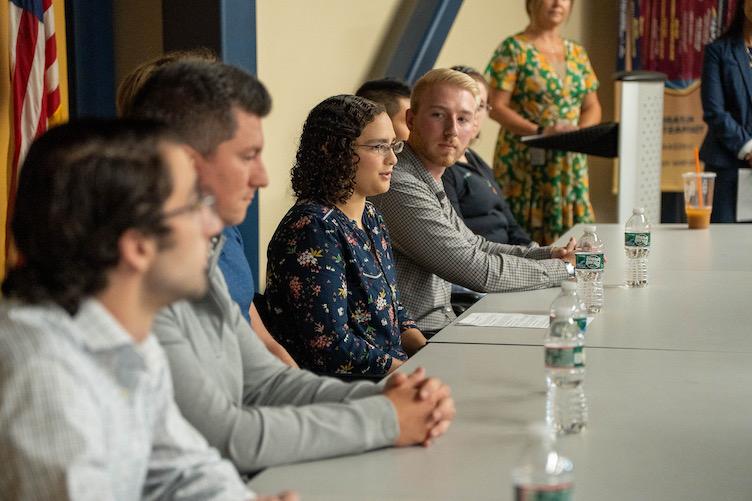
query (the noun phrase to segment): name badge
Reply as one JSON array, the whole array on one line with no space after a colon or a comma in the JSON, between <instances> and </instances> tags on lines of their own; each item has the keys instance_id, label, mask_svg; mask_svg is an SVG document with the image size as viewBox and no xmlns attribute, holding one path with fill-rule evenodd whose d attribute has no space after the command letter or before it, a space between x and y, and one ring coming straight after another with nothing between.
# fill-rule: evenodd
<instances>
[{"instance_id":1,"label":"name badge","mask_svg":"<svg viewBox=\"0 0 752 501\"><path fill-rule=\"evenodd\" d=\"M539 148L529 148L530 153L531 165L536 166L540 166L545 165L546 161L546 150Z\"/></svg>"}]
</instances>

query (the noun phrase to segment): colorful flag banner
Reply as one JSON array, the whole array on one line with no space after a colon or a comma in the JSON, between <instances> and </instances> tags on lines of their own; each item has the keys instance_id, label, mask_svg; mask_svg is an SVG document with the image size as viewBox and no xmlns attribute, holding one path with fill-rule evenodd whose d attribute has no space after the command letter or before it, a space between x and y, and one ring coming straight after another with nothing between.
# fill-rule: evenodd
<instances>
[{"instance_id":1,"label":"colorful flag banner","mask_svg":"<svg viewBox=\"0 0 752 501\"><path fill-rule=\"evenodd\" d=\"M664 117L661 190L669 192L682 192L681 173L694 169L694 147L701 144L706 132L706 126L702 120L702 108L699 89L702 70L702 58L704 46L719 36L731 20L737 2L742 0L620 0L619 41L617 63L618 69L627 71L642 70L657 71L668 75L664 97Z\"/></svg>"}]
</instances>

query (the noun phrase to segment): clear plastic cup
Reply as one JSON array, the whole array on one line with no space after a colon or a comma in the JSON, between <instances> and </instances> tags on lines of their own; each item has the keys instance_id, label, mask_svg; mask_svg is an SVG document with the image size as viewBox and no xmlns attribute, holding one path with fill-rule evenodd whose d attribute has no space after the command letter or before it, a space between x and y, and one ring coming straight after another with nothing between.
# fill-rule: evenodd
<instances>
[{"instance_id":1,"label":"clear plastic cup","mask_svg":"<svg viewBox=\"0 0 752 501\"><path fill-rule=\"evenodd\" d=\"M716 174L712 172L704 172L698 173L692 172L682 173L684 191L685 207L689 229L705 229L709 227L713 201L714 183Z\"/></svg>"}]
</instances>

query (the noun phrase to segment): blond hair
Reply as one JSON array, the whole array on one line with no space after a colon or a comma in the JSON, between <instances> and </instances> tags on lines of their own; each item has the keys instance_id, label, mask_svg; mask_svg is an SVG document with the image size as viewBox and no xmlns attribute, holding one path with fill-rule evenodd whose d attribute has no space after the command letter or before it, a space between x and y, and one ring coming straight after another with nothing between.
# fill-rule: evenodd
<instances>
[{"instance_id":1,"label":"blond hair","mask_svg":"<svg viewBox=\"0 0 752 501\"><path fill-rule=\"evenodd\" d=\"M411 109L414 111L418 110L422 96L428 89L436 85L445 84L461 88L470 92L473 96L477 104L479 104L480 92L477 82L471 77L464 73L455 70L444 68L431 70L421 77L416 83L413 89L410 102Z\"/></svg>"},{"instance_id":2,"label":"blond hair","mask_svg":"<svg viewBox=\"0 0 752 501\"><path fill-rule=\"evenodd\" d=\"M217 62L219 57L211 50L207 48L197 48L190 50L174 51L166 53L144 62L126 76L117 88L116 99L116 109L118 116L125 116L129 115L133 99L137 93L155 70L170 63L192 59L203 60L211 62Z\"/></svg>"}]
</instances>

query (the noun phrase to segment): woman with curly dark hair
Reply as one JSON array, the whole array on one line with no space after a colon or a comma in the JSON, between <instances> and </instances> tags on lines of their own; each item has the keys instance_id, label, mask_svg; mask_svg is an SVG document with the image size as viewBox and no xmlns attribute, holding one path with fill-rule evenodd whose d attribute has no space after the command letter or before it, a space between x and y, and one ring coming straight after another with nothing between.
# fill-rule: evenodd
<instances>
[{"instance_id":1,"label":"woman with curly dark hair","mask_svg":"<svg viewBox=\"0 0 752 501\"><path fill-rule=\"evenodd\" d=\"M391 171L404 144L396 139L390 119L382 106L360 97L341 95L326 99L311 111L304 125L292 175L292 185L297 201L280 223L268 247L266 295L271 330L302 367L321 374L365 375L376 376L391 372L425 344L425 339L399 301L391 244L381 215L366 198L389 190Z\"/></svg>"}]
</instances>

